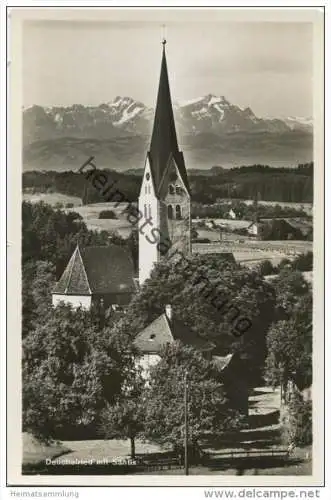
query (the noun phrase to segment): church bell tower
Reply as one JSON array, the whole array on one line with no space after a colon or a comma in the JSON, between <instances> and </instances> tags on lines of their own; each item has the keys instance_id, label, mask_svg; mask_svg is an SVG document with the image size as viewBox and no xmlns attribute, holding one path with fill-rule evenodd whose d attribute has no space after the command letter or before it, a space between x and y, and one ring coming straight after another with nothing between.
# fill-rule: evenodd
<instances>
[{"instance_id":1,"label":"church bell tower","mask_svg":"<svg viewBox=\"0 0 331 500\"><path fill-rule=\"evenodd\" d=\"M191 253L191 198L190 191L183 153L179 150L171 98L169 83L165 47L166 41L164 38L163 43L161 69L150 148L147 154L138 203L140 216L139 227L139 282L141 286L148 279L154 266L162 259L174 259Z\"/></svg>"}]
</instances>

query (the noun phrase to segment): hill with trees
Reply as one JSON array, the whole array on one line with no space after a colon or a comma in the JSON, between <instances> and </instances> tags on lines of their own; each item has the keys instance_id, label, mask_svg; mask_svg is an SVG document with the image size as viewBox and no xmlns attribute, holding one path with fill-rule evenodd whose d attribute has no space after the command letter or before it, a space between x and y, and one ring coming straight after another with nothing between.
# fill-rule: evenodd
<instances>
[{"instance_id":1,"label":"hill with trees","mask_svg":"<svg viewBox=\"0 0 331 500\"><path fill-rule=\"evenodd\" d=\"M245 166L229 169L218 169L204 173L200 171L188 170L189 179L192 195L192 202L208 204L214 203L219 199L256 199L257 195L264 201L292 202L301 203L313 201L313 163L299 165L294 168L273 168L266 165L257 165ZM81 165L77 164L77 171L56 172L52 171L32 171L23 173L23 190L39 192L56 192L81 198L84 204L106 201L85 177L78 170ZM133 173L122 173L112 170L103 170L109 180L109 185L116 181L116 189L123 193L128 200L137 201L141 182L141 176Z\"/></svg>"}]
</instances>

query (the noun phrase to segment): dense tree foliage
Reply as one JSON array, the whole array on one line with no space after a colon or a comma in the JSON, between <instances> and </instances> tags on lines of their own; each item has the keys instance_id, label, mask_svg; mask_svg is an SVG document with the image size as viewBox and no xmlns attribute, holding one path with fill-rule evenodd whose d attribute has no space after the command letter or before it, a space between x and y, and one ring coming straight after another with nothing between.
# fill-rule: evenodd
<instances>
[{"instance_id":1,"label":"dense tree foliage","mask_svg":"<svg viewBox=\"0 0 331 500\"><path fill-rule=\"evenodd\" d=\"M156 366L151 369L151 374L146 392L146 415L144 425L144 437L163 444L169 443L178 449L182 448L184 435L184 396L185 374L186 372L187 394L187 404L189 424L188 429L188 440L192 449L198 440L209 435L216 435L225 430L237 428L242 424L243 420L239 413L231 409L228 404L223 387L219 380L213 364L205 359L200 353L189 347L185 347L177 343L165 347L161 360Z\"/></svg>"},{"instance_id":2,"label":"dense tree foliage","mask_svg":"<svg viewBox=\"0 0 331 500\"><path fill-rule=\"evenodd\" d=\"M275 386L281 383L285 392L289 380L293 380L300 390L311 385L312 381L312 292L311 288L299 272L295 271L284 270L274 281L276 296L276 311L278 320L271 325L267 335L268 355L266 361L266 379Z\"/></svg>"},{"instance_id":3,"label":"dense tree foliage","mask_svg":"<svg viewBox=\"0 0 331 500\"><path fill-rule=\"evenodd\" d=\"M291 271L289 270L304 272L308 272L313 270L313 252L309 251L298 255L292 260L285 258L283 258L278 265L274 266L270 260L265 260L260 263L258 267L259 272L263 276L273 275L281 273L284 270Z\"/></svg>"},{"instance_id":4,"label":"dense tree foliage","mask_svg":"<svg viewBox=\"0 0 331 500\"><path fill-rule=\"evenodd\" d=\"M131 381L134 371L134 363L129 341L113 333L110 325L100 329L98 323L91 313L81 309L73 310L69 305L60 305L44 316L35 329L28 333L23 342L23 359L22 363L23 383L23 428L38 436L47 437L67 437L78 436L80 431L85 432L89 429L95 429L98 424L100 412L110 403L114 402L123 389Z\"/></svg>"},{"instance_id":5,"label":"dense tree foliage","mask_svg":"<svg viewBox=\"0 0 331 500\"><path fill-rule=\"evenodd\" d=\"M284 414L282 420L282 438L287 443L292 443L297 446L307 446L312 444L313 435L312 422L312 402L303 400L300 394L296 393L292 397L288 405L287 411Z\"/></svg>"},{"instance_id":6,"label":"dense tree foliage","mask_svg":"<svg viewBox=\"0 0 331 500\"><path fill-rule=\"evenodd\" d=\"M313 164L309 163L292 168L275 168L262 165L243 166L238 168L204 171L189 171L190 183L192 194L192 201L200 203L213 203L219 198L255 199L258 192L263 200L300 203L313 201ZM50 191L77 196L83 199L83 204L101 201L105 201L104 197L89 183L81 173L72 171L64 172L32 172L23 173L23 188L31 188L40 191ZM133 201L138 199L142 173L121 173L110 170L104 170L109 179L109 185L116 181L116 189L123 193L128 200Z\"/></svg>"},{"instance_id":7,"label":"dense tree foliage","mask_svg":"<svg viewBox=\"0 0 331 500\"><path fill-rule=\"evenodd\" d=\"M293 315L297 310L298 303L302 300L306 300L312 301L312 292L311 287L304 277L302 273L298 271L294 271L290 268L284 268L273 281L272 284L276 294L276 307L278 318L288 320L293 319ZM304 312L308 314L310 308L308 303ZM308 323L311 319L311 315L307 317Z\"/></svg>"},{"instance_id":8,"label":"dense tree foliage","mask_svg":"<svg viewBox=\"0 0 331 500\"><path fill-rule=\"evenodd\" d=\"M166 261L159 264L153 272L150 279L146 281L139 294L135 296L123 321L122 328L132 337L163 312L166 304L172 304L174 315L199 335L204 337L216 344L218 351L224 355L239 350L247 361L247 377L250 373L251 380L256 379L263 364L266 353L265 334L273 317L274 299L272 287L266 283L258 273L243 268L220 255L194 255L188 260L183 259L178 262Z\"/></svg>"},{"instance_id":9,"label":"dense tree foliage","mask_svg":"<svg viewBox=\"0 0 331 500\"><path fill-rule=\"evenodd\" d=\"M292 269L294 269L302 272L311 271L313 270L313 252L309 251L308 252L298 255L292 262Z\"/></svg>"},{"instance_id":10,"label":"dense tree foliage","mask_svg":"<svg viewBox=\"0 0 331 500\"><path fill-rule=\"evenodd\" d=\"M51 292L55 284L55 266L51 263L47 261L36 261L30 260L24 264L22 271L22 333L23 337L37 325L39 321L43 321L44 316L46 315L51 305Z\"/></svg>"},{"instance_id":11,"label":"dense tree foliage","mask_svg":"<svg viewBox=\"0 0 331 500\"><path fill-rule=\"evenodd\" d=\"M42 202L34 204L27 202L23 202L22 207L22 260L23 264L29 261L47 261L53 263L56 267L57 278L61 275L77 243L83 246L97 245L107 245L113 243L125 244L124 240L117 235L106 231L97 232L88 230L80 215L74 212L70 212L66 213L60 210L55 210L49 205Z\"/></svg>"}]
</instances>

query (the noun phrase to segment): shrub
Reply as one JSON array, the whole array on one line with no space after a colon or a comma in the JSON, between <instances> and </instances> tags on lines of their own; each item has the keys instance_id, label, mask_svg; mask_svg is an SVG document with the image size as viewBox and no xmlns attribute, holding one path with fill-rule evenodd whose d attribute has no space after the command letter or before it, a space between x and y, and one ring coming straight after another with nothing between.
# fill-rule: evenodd
<instances>
[{"instance_id":1,"label":"shrub","mask_svg":"<svg viewBox=\"0 0 331 500\"><path fill-rule=\"evenodd\" d=\"M276 273L276 271L272 264L269 260L265 260L261 262L259 266L259 271L261 276L266 276L271 275Z\"/></svg>"},{"instance_id":2,"label":"shrub","mask_svg":"<svg viewBox=\"0 0 331 500\"><path fill-rule=\"evenodd\" d=\"M110 210L104 210L99 213L99 219L117 219L117 217L114 211Z\"/></svg>"},{"instance_id":3,"label":"shrub","mask_svg":"<svg viewBox=\"0 0 331 500\"><path fill-rule=\"evenodd\" d=\"M298 394L293 395L283 416L282 421L282 434L283 440L287 443L293 443L297 446L306 446L312 444L312 401L304 401L299 393Z\"/></svg>"},{"instance_id":4,"label":"shrub","mask_svg":"<svg viewBox=\"0 0 331 500\"><path fill-rule=\"evenodd\" d=\"M313 268L313 252L309 251L309 252L302 254L298 255L292 264L293 269L303 272L307 271L311 271Z\"/></svg>"},{"instance_id":5,"label":"shrub","mask_svg":"<svg viewBox=\"0 0 331 500\"><path fill-rule=\"evenodd\" d=\"M277 268L278 273L282 271L284 269L292 269L292 264L291 260L287 259L288 258L283 258L280 262Z\"/></svg>"},{"instance_id":6,"label":"shrub","mask_svg":"<svg viewBox=\"0 0 331 500\"><path fill-rule=\"evenodd\" d=\"M72 203L68 203L64 206L67 208L73 208L74 206L74 204Z\"/></svg>"}]
</instances>

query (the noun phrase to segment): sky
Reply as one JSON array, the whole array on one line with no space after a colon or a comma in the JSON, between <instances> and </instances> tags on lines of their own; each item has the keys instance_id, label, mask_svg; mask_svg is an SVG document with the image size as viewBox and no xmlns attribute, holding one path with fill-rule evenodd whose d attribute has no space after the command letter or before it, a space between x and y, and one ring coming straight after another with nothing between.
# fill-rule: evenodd
<instances>
[{"instance_id":1,"label":"sky","mask_svg":"<svg viewBox=\"0 0 331 500\"><path fill-rule=\"evenodd\" d=\"M305 22L222 22L187 20L182 15L177 18L167 19L165 33L167 40L166 48L172 100L180 102L209 94L224 95L231 103L244 107L250 107L258 117L313 116L312 80L313 76L313 24ZM78 104L95 105L111 101L117 96L129 96L149 106L155 105L161 58L163 29L161 20L113 21L106 16L97 20L38 20L24 21L23 38L23 106L27 107L35 104L45 106Z\"/></svg>"}]
</instances>

